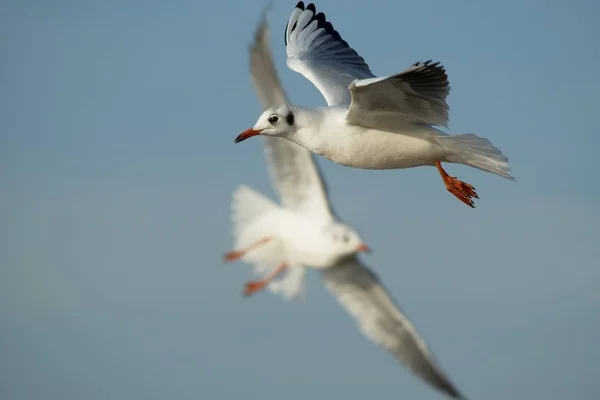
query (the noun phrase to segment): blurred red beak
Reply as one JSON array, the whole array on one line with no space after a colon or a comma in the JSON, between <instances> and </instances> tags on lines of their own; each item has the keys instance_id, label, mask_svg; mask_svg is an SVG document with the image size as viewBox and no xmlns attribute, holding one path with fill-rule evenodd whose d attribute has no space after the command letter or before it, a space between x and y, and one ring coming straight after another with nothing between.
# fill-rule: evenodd
<instances>
[{"instance_id":1,"label":"blurred red beak","mask_svg":"<svg viewBox=\"0 0 600 400\"><path fill-rule=\"evenodd\" d=\"M260 130L248 129L236 137L235 142L236 143L238 143L247 139L254 136L259 135L261 131Z\"/></svg>"},{"instance_id":2,"label":"blurred red beak","mask_svg":"<svg viewBox=\"0 0 600 400\"><path fill-rule=\"evenodd\" d=\"M358 252L370 253L371 251L371 250L366 244L362 243L358 246L357 251Z\"/></svg>"}]
</instances>

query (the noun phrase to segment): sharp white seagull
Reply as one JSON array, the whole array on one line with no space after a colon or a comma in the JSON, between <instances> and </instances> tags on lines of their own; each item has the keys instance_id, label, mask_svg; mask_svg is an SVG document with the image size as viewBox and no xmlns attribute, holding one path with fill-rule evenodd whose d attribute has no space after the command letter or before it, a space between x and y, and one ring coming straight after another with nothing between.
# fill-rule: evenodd
<instances>
[{"instance_id":1,"label":"sharp white seagull","mask_svg":"<svg viewBox=\"0 0 600 400\"><path fill-rule=\"evenodd\" d=\"M289 105L286 101L264 111L252 129L246 130L235 139L236 143L257 135L282 137L339 164L362 169L396 169L429 166L436 167L448 191L470 207L474 207L474 198L479 198L473 186L449 175L442 166L442 162L463 164L513 180L508 160L489 140L473 134L449 135L433 127L448 127L449 109L446 100L450 87L444 67L437 62L418 62L398 74L376 78L363 58L343 40L322 12L318 13L313 3L306 6L300 1L292 13L285 30L285 39L288 67L304 76L318 88L327 101L328 107L308 108Z\"/></svg>"},{"instance_id":2,"label":"sharp white seagull","mask_svg":"<svg viewBox=\"0 0 600 400\"><path fill-rule=\"evenodd\" d=\"M282 207L247 187L242 187L235 193L232 206L236 250L225 255L227 261L241 260L255 265L255 272L263 275L263 279L246 284L245 294L250 295L266 287L289 298L300 294L306 266L319 269L325 286L354 319L358 327L366 336L389 352L428 384L454 398L464 398L437 364L427 345L381 284L376 275L360 262L355 253L368 250L355 231L336 220L328 199L327 191L312 154L294 143L278 138L265 138L266 151L274 185L281 198ZM266 21L262 20L250 50L250 65L252 80L265 109L286 99L272 60Z\"/></svg>"}]
</instances>

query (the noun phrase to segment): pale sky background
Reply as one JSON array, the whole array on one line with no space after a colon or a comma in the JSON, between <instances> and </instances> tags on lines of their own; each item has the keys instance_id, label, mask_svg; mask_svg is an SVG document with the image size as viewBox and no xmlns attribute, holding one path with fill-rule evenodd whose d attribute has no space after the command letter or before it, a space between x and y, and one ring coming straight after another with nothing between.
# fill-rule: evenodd
<instances>
[{"instance_id":1,"label":"pale sky background","mask_svg":"<svg viewBox=\"0 0 600 400\"><path fill-rule=\"evenodd\" d=\"M426 400L443 399L358 333L349 317L321 285L317 273L310 273L306 303L286 303L266 292L249 299L241 295L244 282L253 277L247 264L224 265L220 258L233 244L228 210L232 192L242 182L273 196L259 139L233 144L236 134L253 125L261 110L249 79L247 50L264 1L62 1L4 0L0 2L0 362L0 396L3 400L208 399L387 399ZM474 185L482 198L472 211L446 192L434 168L372 172L347 168L319 158L336 211L362 235L375 252L361 258L376 271L429 344L444 369L469 399L598 399L600 345L600 183L596 161L600 140L595 118L600 108L599 2L590 1L526 0L484 1L467 0L371 1L321 0L316 5L378 74L397 73L416 61L439 60L446 66L451 82L451 133L473 132L490 138L511 160L516 183L463 166L448 166L449 172ZM310 106L325 104L311 83L285 66L283 30L296 1L276 1L268 17L279 72L293 103Z\"/></svg>"}]
</instances>

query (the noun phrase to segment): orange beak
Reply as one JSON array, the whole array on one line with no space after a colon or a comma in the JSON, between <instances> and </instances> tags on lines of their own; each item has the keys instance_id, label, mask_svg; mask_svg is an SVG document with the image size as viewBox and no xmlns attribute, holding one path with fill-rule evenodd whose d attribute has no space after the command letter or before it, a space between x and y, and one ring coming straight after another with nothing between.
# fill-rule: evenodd
<instances>
[{"instance_id":1,"label":"orange beak","mask_svg":"<svg viewBox=\"0 0 600 400\"><path fill-rule=\"evenodd\" d=\"M237 143L238 143L245 140L249 138L260 134L261 130L248 129L237 136L234 142Z\"/></svg>"},{"instance_id":2,"label":"orange beak","mask_svg":"<svg viewBox=\"0 0 600 400\"><path fill-rule=\"evenodd\" d=\"M370 253L371 251L371 250L366 244L362 243L358 246L357 251L358 252Z\"/></svg>"}]
</instances>

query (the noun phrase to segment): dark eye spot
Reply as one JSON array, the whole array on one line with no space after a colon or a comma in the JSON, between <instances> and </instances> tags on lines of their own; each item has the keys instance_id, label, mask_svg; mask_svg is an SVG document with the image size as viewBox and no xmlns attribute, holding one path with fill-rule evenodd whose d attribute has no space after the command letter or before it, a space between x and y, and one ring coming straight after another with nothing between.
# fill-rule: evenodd
<instances>
[{"instance_id":1,"label":"dark eye spot","mask_svg":"<svg viewBox=\"0 0 600 400\"><path fill-rule=\"evenodd\" d=\"M350 239L348 235L344 235L343 238L344 242L347 242L345 243L349 242Z\"/></svg>"},{"instance_id":2,"label":"dark eye spot","mask_svg":"<svg viewBox=\"0 0 600 400\"><path fill-rule=\"evenodd\" d=\"M278 120L279 119L278 116L274 115L273 115L269 117L268 121L272 124L276 123Z\"/></svg>"},{"instance_id":3,"label":"dark eye spot","mask_svg":"<svg viewBox=\"0 0 600 400\"><path fill-rule=\"evenodd\" d=\"M290 112L286 117L286 121L288 125L292 126L294 123L294 115Z\"/></svg>"}]
</instances>

